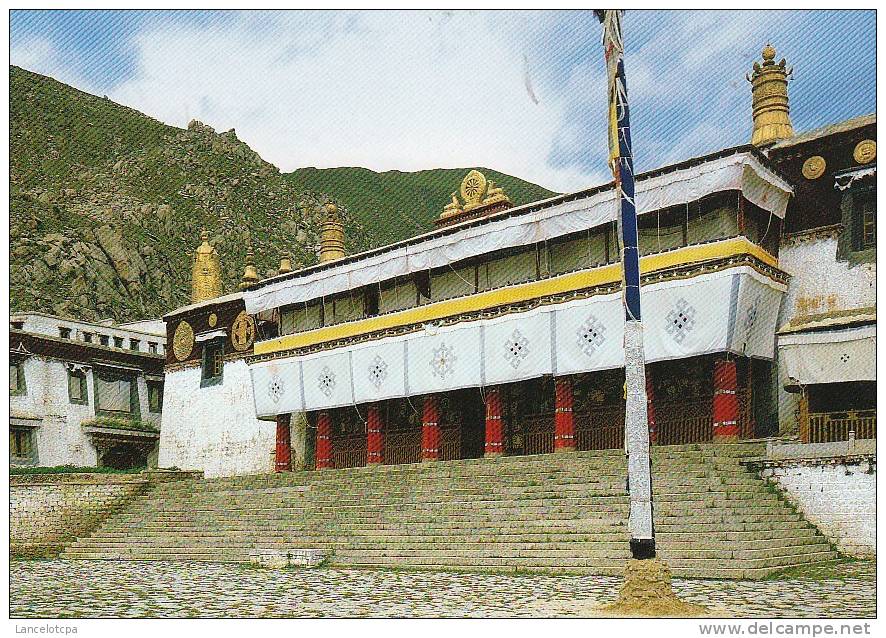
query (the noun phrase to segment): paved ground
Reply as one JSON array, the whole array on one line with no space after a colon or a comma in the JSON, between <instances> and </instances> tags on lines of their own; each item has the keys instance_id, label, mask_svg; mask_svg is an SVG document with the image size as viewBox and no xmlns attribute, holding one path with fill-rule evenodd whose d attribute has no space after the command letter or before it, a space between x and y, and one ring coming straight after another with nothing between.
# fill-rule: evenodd
<instances>
[{"instance_id":1,"label":"paved ground","mask_svg":"<svg viewBox=\"0 0 886 638\"><path fill-rule=\"evenodd\" d=\"M15 561L11 562L10 615L15 618L38 617L500 617L594 616L596 606L613 601L620 581L619 577L469 574L431 572L322 569L265 570L241 565L163 562L89 561ZM685 600L708 606L717 617L875 617L875 562L846 562L822 569L801 570L767 582L675 579L674 588Z\"/></svg>"}]
</instances>

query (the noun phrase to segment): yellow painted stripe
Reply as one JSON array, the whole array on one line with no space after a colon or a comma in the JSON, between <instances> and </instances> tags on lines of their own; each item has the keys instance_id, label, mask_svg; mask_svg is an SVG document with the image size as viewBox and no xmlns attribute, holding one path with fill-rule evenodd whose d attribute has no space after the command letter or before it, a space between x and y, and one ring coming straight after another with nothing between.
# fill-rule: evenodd
<instances>
[{"instance_id":1,"label":"yellow painted stripe","mask_svg":"<svg viewBox=\"0 0 886 638\"><path fill-rule=\"evenodd\" d=\"M509 304L621 281L621 264L612 264L592 269L574 272L543 280L524 283L416 307L383 315L279 337L255 343L254 353L258 355L299 348L402 326L433 321L465 313L474 312ZM760 247L743 238L735 238L707 244L687 247L641 258L641 272L645 274L677 266L748 254L773 267L778 267L777 259Z\"/></svg>"}]
</instances>

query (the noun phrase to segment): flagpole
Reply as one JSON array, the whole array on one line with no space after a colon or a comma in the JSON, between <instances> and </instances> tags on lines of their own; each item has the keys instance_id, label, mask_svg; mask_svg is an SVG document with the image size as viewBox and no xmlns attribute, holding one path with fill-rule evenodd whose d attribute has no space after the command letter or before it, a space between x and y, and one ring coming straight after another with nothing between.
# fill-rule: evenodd
<instances>
[{"instance_id":1,"label":"flagpole","mask_svg":"<svg viewBox=\"0 0 886 638\"><path fill-rule=\"evenodd\" d=\"M630 503L629 525L631 554L633 558L642 560L656 558L654 534L650 452L640 294L640 281L637 216L634 195L634 177L629 110L625 77L621 25L622 10L598 10L594 12L603 25L603 39L609 83L610 166L613 173L620 208L618 220L623 278L625 378L625 449L627 457L628 487Z\"/></svg>"}]
</instances>

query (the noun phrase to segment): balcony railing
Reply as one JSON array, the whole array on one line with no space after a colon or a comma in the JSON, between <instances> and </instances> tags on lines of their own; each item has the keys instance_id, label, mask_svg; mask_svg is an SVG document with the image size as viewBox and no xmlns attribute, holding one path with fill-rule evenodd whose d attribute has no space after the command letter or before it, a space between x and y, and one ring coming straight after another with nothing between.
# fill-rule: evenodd
<instances>
[{"instance_id":1,"label":"balcony railing","mask_svg":"<svg viewBox=\"0 0 886 638\"><path fill-rule=\"evenodd\" d=\"M801 423L801 438L804 442L817 443L832 442L849 440L849 431L854 431L856 439L876 439L876 410L856 410L852 411L816 413L808 413L808 426L804 429Z\"/></svg>"}]
</instances>

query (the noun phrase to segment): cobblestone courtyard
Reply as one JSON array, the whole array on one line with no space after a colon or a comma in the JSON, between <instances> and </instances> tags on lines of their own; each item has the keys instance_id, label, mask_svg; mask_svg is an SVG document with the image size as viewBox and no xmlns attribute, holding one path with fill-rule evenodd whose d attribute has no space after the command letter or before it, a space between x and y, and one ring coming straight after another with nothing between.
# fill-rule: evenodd
<instances>
[{"instance_id":1,"label":"cobblestone courtyard","mask_svg":"<svg viewBox=\"0 0 886 638\"><path fill-rule=\"evenodd\" d=\"M242 565L168 562L84 561L12 561L11 565L10 615L17 618L134 617L531 617L594 616L596 606L613 601L620 578L589 576L510 575L328 569L304 570L264 570ZM796 571L776 580L748 581L674 579L675 590L686 600L708 606L719 617L875 617L875 562L861 561Z\"/></svg>"}]
</instances>

